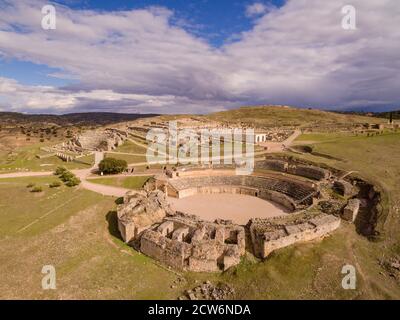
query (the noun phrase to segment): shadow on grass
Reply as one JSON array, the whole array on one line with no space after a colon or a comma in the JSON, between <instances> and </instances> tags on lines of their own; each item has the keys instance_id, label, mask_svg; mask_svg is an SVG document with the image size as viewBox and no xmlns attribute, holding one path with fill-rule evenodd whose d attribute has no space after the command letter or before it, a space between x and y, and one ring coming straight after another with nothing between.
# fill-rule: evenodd
<instances>
[{"instance_id":1,"label":"shadow on grass","mask_svg":"<svg viewBox=\"0 0 400 320\"><path fill-rule=\"evenodd\" d=\"M108 223L108 230L111 235L116 238L122 241L124 241L123 240L120 233L118 229L118 225L117 212L115 211L109 211L106 216L106 219Z\"/></svg>"}]
</instances>

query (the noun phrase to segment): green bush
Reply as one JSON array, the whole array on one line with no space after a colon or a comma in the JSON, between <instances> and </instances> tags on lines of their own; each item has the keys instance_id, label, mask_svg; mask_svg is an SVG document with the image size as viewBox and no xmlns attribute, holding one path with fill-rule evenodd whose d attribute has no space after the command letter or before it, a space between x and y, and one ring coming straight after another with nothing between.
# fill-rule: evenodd
<instances>
[{"instance_id":1,"label":"green bush","mask_svg":"<svg viewBox=\"0 0 400 320\"><path fill-rule=\"evenodd\" d=\"M33 183L29 183L27 186L27 188L31 188L35 186L35 184Z\"/></svg>"},{"instance_id":2,"label":"green bush","mask_svg":"<svg viewBox=\"0 0 400 320\"><path fill-rule=\"evenodd\" d=\"M37 186L33 188L32 188L31 192L36 193L42 192L43 191L42 188L43 187Z\"/></svg>"},{"instance_id":3,"label":"green bush","mask_svg":"<svg viewBox=\"0 0 400 320\"><path fill-rule=\"evenodd\" d=\"M53 182L48 186L51 188L56 188L61 186L61 183L57 181Z\"/></svg>"},{"instance_id":4,"label":"green bush","mask_svg":"<svg viewBox=\"0 0 400 320\"><path fill-rule=\"evenodd\" d=\"M126 161L124 160L112 158L104 158L99 164L99 170L104 173L107 174L116 174L121 173L125 170L127 169L128 165Z\"/></svg>"},{"instance_id":5,"label":"green bush","mask_svg":"<svg viewBox=\"0 0 400 320\"><path fill-rule=\"evenodd\" d=\"M75 177L74 174L68 171L66 171L60 175L60 179L64 182L67 182L74 177Z\"/></svg>"},{"instance_id":6,"label":"green bush","mask_svg":"<svg viewBox=\"0 0 400 320\"><path fill-rule=\"evenodd\" d=\"M72 187L80 184L81 182L81 180L75 176L73 177L66 182L66 184L68 187Z\"/></svg>"},{"instance_id":7,"label":"green bush","mask_svg":"<svg viewBox=\"0 0 400 320\"><path fill-rule=\"evenodd\" d=\"M61 175L67 171L67 169L63 167L57 167L54 173L54 175Z\"/></svg>"},{"instance_id":8,"label":"green bush","mask_svg":"<svg viewBox=\"0 0 400 320\"><path fill-rule=\"evenodd\" d=\"M63 167L59 167L55 170L54 174L59 176L60 180L64 182L66 185L70 187L78 185L81 183L80 179L75 176L74 174ZM61 186L62 185L58 182L54 182L49 186L52 188Z\"/></svg>"}]
</instances>

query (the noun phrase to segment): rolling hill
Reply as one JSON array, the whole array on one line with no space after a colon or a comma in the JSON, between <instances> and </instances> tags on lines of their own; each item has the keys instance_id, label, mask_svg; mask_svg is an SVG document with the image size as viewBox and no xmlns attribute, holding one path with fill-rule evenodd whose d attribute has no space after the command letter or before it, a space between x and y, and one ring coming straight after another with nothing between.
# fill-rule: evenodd
<instances>
[{"instance_id":1,"label":"rolling hill","mask_svg":"<svg viewBox=\"0 0 400 320\"><path fill-rule=\"evenodd\" d=\"M211 120L240 123L248 125L267 126L286 126L309 127L325 127L361 123L383 123L385 120L373 117L348 114L343 114L313 109L302 109L285 106L258 106L254 107L242 107L238 109L213 113L207 116L205 116Z\"/></svg>"}]
</instances>

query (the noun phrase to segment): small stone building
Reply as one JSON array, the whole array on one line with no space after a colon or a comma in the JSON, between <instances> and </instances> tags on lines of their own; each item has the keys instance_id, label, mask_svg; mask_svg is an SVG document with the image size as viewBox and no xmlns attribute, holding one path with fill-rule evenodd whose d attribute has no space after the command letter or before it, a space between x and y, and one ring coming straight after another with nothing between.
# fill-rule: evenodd
<instances>
[{"instance_id":1,"label":"small stone building","mask_svg":"<svg viewBox=\"0 0 400 320\"><path fill-rule=\"evenodd\" d=\"M350 199L348 202L347 206L344 208L342 216L343 219L352 222L354 222L358 214L360 206L360 200L358 199Z\"/></svg>"}]
</instances>

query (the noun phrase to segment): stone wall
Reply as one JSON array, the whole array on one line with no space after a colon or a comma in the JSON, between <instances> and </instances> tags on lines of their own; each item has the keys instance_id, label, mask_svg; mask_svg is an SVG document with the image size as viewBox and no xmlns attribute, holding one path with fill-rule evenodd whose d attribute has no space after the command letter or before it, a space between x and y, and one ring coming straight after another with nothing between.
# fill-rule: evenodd
<instances>
[{"instance_id":1,"label":"stone wall","mask_svg":"<svg viewBox=\"0 0 400 320\"><path fill-rule=\"evenodd\" d=\"M289 165L287 172L296 175L305 177L311 179L317 180L321 180L329 178L330 174L330 172L329 171L322 168L317 167L313 166L297 165L291 165L290 167Z\"/></svg>"},{"instance_id":2,"label":"stone wall","mask_svg":"<svg viewBox=\"0 0 400 320\"><path fill-rule=\"evenodd\" d=\"M274 224L272 220L268 221L269 227L265 232L262 225L259 220L252 221L250 224L250 231L254 253L257 257L264 258L268 257L275 250L289 246L297 243L309 241L320 238L332 232L340 226L340 219L332 215L321 214L304 220L298 223L279 224L279 223Z\"/></svg>"},{"instance_id":3,"label":"stone wall","mask_svg":"<svg viewBox=\"0 0 400 320\"><path fill-rule=\"evenodd\" d=\"M263 161L259 161L255 162L255 169L261 169L277 171L282 172L286 172L288 167L288 163L284 161L280 160L267 160Z\"/></svg>"},{"instance_id":4,"label":"stone wall","mask_svg":"<svg viewBox=\"0 0 400 320\"><path fill-rule=\"evenodd\" d=\"M276 159L269 159L261 161L257 161L255 164L255 169L259 169L270 170L289 173L295 175L302 176L310 179L317 180L321 180L326 179L330 177L330 172L327 170L316 166L308 165L293 163L289 163L288 161Z\"/></svg>"},{"instance_id":5,"label":"stone wall","mask_svg":"<svg viewBox=\"0 0 400 320\"><path fill-rule=\"evenodd\" d=\"M118 224L118 228L124 241L128 243L139 239L144 230L146 230L151 227L155 223L160 222L168 214L172 212L166 200L164 192L158 191L153 191L149 192L141 191L131 191L126 194L124 198L124 203L118 206L117 210Z\"/></svg>"},{"instance_id":6,"label":"stone wall","mask_svg":"<svg viewBox=\"0 0 400 320\"><path fill-rule=\"evenodd\" d=\"M199 193L234 193L250 195L273 201L279 203L292 210L298 206L311 205L313 200L312 197L318 190L315 186L283 177L256 175L243 176L237 175L231 175L217 176L210 175L206 176L201 176L170 179L169 182L171 193L167 193L171 196L175 195L179 198L190 196Z\"/></svg>"},{"instance_id":7,"label":"stone wall","mask_svg":"<svg viewBox=\"0 0 400 320\"><path fill-rule=\"evenodd\" d=\"M348 202L348 203L344 209L343 212L342 218L345 220L352 222L354 222L358 214L360 206L360 200L358 199L350 199Z\"/></svg>"},{"instance_id":8,"label":"stone wall","mask_svg":"<svg viewBox=\"0 0 400 320\"><path fill-rule=\"evenodd\" d=\"M338 180L334 182L334 187L335 191L339 193L341 195L346 197L354 195L357 192L352 184L344 180Z\"/></svg>"},{"instance_id":9,"label":"stone wall","mask_svg":"<svg viewBox=\"0 0 400 320\"><path fill-rule=\"evenodd\" d=\"M204 186L206 187L201 187L191 188L185 189L178 192L178 198L182 198L190 196L197 194L217 194L221 193L236 194L241 194L246 195L257 196L259 191L255 188L244 187L236 186Z\"/></svg>"}]
</instances>

